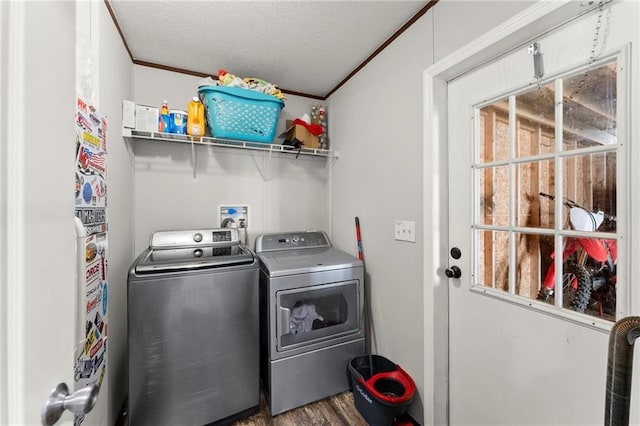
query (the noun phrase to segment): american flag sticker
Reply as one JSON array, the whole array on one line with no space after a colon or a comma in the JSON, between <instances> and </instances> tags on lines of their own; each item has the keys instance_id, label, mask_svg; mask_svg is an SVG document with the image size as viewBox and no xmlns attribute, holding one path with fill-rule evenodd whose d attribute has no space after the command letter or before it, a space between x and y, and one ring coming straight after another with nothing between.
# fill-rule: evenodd
<instances>
[{"instance_id":1,"label":"american flag sticker","mask_svg":"<svg viewBox=\"0 0 640 426\"><path fill-rule=\"evenodd\" d=\"M86 146L82 146L80 150L78 157L78 164L82 169L95 171L95 172L103 177L106 172L106 154L101 151L95 151Z\"/></svg>"},{"instance_id":2,"label":"american flag sticker","mask_svg":"<svg viewBox=\"0 0 640 426\"><path fill-rule=\"evenodd\" d=\"M89 159L89 167L95 170L101 174L104 174L106 171L106 160L104 152L100 152L96 153L93 153Z\"/></svg>"}]
</instances>

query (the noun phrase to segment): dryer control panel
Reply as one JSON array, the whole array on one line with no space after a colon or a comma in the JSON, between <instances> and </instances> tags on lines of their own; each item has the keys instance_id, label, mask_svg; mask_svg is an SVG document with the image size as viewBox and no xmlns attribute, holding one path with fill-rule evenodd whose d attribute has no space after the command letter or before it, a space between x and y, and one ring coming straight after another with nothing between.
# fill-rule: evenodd
<instances>
[{"instance_id":1,"label":"dryer control panel","mask_svg":"<svg viewBox=\"0 0 640 426\"><path fill-rule=\"evenodd\" d=\"M331 247L331 244L325 232L321 231L307 231L305 232L295 232L285 233L267 234L257 237L256 242L256 252L261 252L282 250L303 249L323 247Z\"/></svg>"}]
</instances>

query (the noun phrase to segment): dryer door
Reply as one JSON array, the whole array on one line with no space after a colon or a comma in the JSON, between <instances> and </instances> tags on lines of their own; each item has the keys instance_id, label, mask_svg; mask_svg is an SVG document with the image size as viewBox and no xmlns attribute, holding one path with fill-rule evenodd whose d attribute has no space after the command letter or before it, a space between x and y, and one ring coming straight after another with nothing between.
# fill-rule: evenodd
<instances>
[{"instance_id":1,"label":"dryer door","mask_svg":"<svg viewBox=\"0 0 640 426\"><path fill-rule=\"evenodd\" d=\"M348 281L280 291L276 292L276 323L277 351L281 352L324 341L328 341L338 337L358 332L361 319L358 314L361 312L357 280Z\"/></svg>"}]
</instances>

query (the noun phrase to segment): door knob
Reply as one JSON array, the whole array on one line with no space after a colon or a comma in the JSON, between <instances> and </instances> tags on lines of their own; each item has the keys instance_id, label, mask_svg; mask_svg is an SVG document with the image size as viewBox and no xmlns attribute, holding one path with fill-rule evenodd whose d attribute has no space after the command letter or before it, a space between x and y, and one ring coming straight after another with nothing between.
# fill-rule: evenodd
<instances>
[{"instance_id":1,"label":"door knob","mask_svg":"<svg viewBox=\"0 0 640 426\"><path fill-rule=\"evenodd\" d=\"M45 426L53 426L62 415L66 408L73 413L80 415L89 413L95 406L100 388L94 383L86 386L70 394L66 383L60 383L52 391L45 403L42 410L42 424Z\"/></svg>"},{"instance_id":2,"label":"door knob","mask_svg":"<svg viewBox=\"0 0 640 426\"><path fill-rule=\"evenodd\" d=\"M449 278L460 278L462 274L461 269L457 266L450 266L452 267L446 269L445 271L445 275Z\"/></svg>"}]
</instances>

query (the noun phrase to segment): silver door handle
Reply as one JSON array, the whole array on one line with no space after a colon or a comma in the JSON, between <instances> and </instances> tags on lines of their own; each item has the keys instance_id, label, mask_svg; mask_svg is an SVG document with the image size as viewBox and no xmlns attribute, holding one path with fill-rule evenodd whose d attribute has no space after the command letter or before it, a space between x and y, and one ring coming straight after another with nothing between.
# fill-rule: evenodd
<instances>
[{"instance_id":1,"label":"silver door handle","mask_svg":"<svg viewBox=\"0 0 640 426\"><path fill-rule=\"evenodd\" d=\"M42 409L41 417L43 426L53 426L63 414L64 410L68 410L75 414L81 415L89 413L92 410L96 403L100 388L96 383L90 384L70 394L66 383L60 383L52 391L45 403Z\"/></svg>"},{"instance_id":2,"label":"silver door handle","mask_svg":"<svg viewBox=\"0 0 640 426\"><path fill-rule=\"evenodd\" d=\"M283 336L290 333L290 309L280 306L279 308L280 312L279 317L279 336Z\"/></svg>"}]
</instances>

